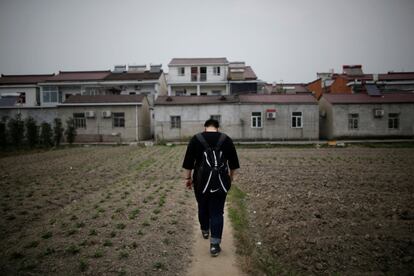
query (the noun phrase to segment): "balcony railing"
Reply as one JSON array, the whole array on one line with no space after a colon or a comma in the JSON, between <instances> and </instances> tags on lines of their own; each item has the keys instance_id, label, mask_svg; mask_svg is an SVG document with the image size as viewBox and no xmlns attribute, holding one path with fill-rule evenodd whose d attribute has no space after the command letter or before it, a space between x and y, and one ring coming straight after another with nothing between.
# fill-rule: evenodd
<instances>
[{"instance_id":1,"label":"balcony railing","mask_svg":"<svg viewBox=\"0 0 414 276\"><path fill-rule=\"evenodd\" d=\"M197 74L191 74L191 80L192 82L196 82L197 80Z\"/></svg>"},{"instance_id":2,"label":"balcony railing","mask_svg":"<svg viewBox=\"0 0 414 276\"><path fill-rule=\"evenodd\" d=\"M205 73L201 73L200 76L200 81L206 81L207 79L207 74Z\"/></svg>"}]
</instances>

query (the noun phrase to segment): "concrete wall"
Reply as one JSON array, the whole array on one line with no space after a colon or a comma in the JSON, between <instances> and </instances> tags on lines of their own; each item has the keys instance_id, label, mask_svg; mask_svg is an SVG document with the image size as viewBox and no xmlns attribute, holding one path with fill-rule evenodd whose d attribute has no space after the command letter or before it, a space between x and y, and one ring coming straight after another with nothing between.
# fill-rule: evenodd
<instances>
[{"instance_id":1,"label":"concrete wall","mask_svg":"<svg viewBox=\"0 0 414 276\"><path fill-rule=\"evenodd\" d=\"M18 93L25 92L26 102L25 104L21 104L20 106L25 107L32 107L37 106L36 94L38 90L38 88L34 87L27 87L21 86L23 87L0 87L0 96L13 93L17 96L20 94Z\"/></svg>"},{"instance_id":2,"label":"concrete wall","mask_svg":"<svg viewBox=\"0 0 414 276\"><path fill-rule=\"evenodd\" d=\"M175 106L167 106L159 105L155 107L155 135L157 140L187 140L196 133L202 131L205 120L209 119L211 115L221 115L221 130L236 140L294 140L317 139L319 134L318 107L316 104L309 105L287 104L283 105L275 104L262 105L240 104L222 104L218 105L197 105ZM291 113L295 111L302 111L303 115L303 128L291 128ZM251 112L262 112L262 128L251 128ZM170 116L181 116L181 128L171 128ZM277 118L274 120L266 120L266 109L277 109Z\"/></svg>"},{"instance_id":3,"label":"concrete wall","mask_svg":"<svg viewBox=\"0 0 414 276\"><path fill-rule=\"evenodd\" d=\"M95 111L95 118L86 118L86 128L77 128L77 142L107 142L125 142L136 141L137 131L137 121L138 123L138 139L140 140L149 139L150 134L149 125L150 127L148 105L146 102L143 106L138 106L137 110L135 106L59 106L58 111L59 117L65 122L69 117L73 117L73 113L80 113L88 111ZM113 127L113 116L110 118L103 118L102 112L107 110L113 112L125 112L125 127Z\"/></svg>"},{"instance_id":4,"label":"concrete wall","mask_svg":"<svg viewBox=\"0 0 414 276\"><path fill-rule=\"evenodd\" d=\"M30 116L34 118L39 125L43 122L46 122L52 124L54 119L58 117L57 109L56 107L52 108L45 108L36 107L32 108L4 108L0 109L0 119L4 116L11 117L15 117L19 112L21 115L23 120Z\"/></svg>"},{"instance_id":5,"label":"concrete wall","mask_svg":"<svg viewBox=\"0 0 414 276\"><path fill-rule=\"evenodd\" d=\"M332 139L345 138L387 137L414 137L414 104L410 103L392 104L336 104L332 105L321 99L320 104L321 110L327 110L327 116L325 119L321 119L321 134L322 138ZM399 113L399 129L388 129L388 117L389 113ZM348 114L352 113L356 113L359 114L359 118L358 129L349 129L348 124ZM384 109L384 116L380 118L375 118L373 109Z\"/></svg>"}]
</instances>

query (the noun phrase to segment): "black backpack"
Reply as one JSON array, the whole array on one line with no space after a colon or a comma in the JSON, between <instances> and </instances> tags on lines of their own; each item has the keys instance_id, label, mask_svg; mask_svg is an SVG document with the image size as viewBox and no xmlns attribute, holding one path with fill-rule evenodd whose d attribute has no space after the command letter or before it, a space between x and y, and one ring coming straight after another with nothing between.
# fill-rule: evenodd
<instances>
[{"instance_id":1,"label":"black backpack","mask_svg":"<svg viewBox=\"0 0 414 276\"><path fill-rule=\"evenodd\" d=\"M199 165L197 171L197 185L198 190L202 192L202 194L211 193L227 193L231 186L231 181L230 179L227 161L224 156L221 147L227 136L225 134L221 133L216 146L214 148L210 146L202 135L202 133L198 133L196 137L200 142L203 145L204 149L201 163Z\"/></svg>"}]
</instances>

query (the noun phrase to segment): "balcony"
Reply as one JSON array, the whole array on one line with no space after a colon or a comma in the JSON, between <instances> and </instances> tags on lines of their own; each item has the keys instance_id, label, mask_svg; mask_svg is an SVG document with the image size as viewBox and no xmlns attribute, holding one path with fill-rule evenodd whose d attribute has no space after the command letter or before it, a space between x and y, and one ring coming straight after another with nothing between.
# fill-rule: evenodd
<instances>
[{"instance_id":1,"label":"balcony","mask_svg":"<svg viewBox=\"0 0 414 276\"><path fill-rule=\"evenodd\" d=\"M207 74L205 73L200 73L200 81L206 81L207 79Z\"/></svg>"}]
</instances>

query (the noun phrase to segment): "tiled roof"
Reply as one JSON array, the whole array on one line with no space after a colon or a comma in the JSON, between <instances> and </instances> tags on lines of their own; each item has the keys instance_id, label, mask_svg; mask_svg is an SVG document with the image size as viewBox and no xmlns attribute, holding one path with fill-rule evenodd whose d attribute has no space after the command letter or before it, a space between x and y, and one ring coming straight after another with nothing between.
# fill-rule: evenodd
<instances>
[{"instance_id":1,"label":"tiled roof","mask_svg":"<svg viewBox=\"0 0 414 276\"><path fill-rule=\"evenodd\" d=\"M227 58L174 58L170 61L169 65L215 65L219 65L228 64L228 62Z\"/></svg>"},{"instance_id":2,"label":"tiled roof","mask_svg":"<svg viewBox=\"0 0 414 276\"><path fill-rule=\"evenodd\" d=\"M53 77L48 79L46 82L56 82L75 81L97 81L102 80L106 77L111 73L108 69L104 71L60 71L59 74Z\"/></svg>"},{"instance_id":3,"label":"tiled roof","mask_svg":"<svg viewBox=\"0 0 414 276\"><path fill-rule=\"evenodd\" d=\"M246 66L245 68L244 75L244 79L247 80L256 80L257 78L256 74L255 73L251 67L250 66Z\"/></svg>"},{"instance_id":4,"label":"tiled roof","mask_svg":"<svg viewBox=\"0 0 414 276\"><path fill-rule=\"evenodd\" d=\"M159 105L187 105L210 104L224 104L235 103L256 104L285 103L307 103L317 104L316 99L311 95L261 95L250 94L246 95L233 96L235 95L225 96L159 96L154 104Z\"/></svg>"},{"instance_id":5,"label":"tiled roof","mask_svg":"<svg viewBox=\"0 0 414 276\"><path fill-rule=\"evenodd\" d=\"M67 99L66 99L64 103L61 104L91 104L114 103L141 103L145 97L144 95L72 95Z\"/></svg>"},{"instance_id":6,"label":"tiled roof","mask_svg":"<svg viewBox=\"0 0 414 276\"><path fill-rule=\"evenodd\" d=\"M390 81L395 81L410 80L414 81L414 72L388 72L388 74L379 74L378 78L379 80Z\"/></svg>"},{"instance_id":7,"label":"tiled roof","mask_svg":"<svg viewBox=\"0 0 414 276\"><path fill-rule=\"evenodd\" d=\"M11 85L26 84L24 85L31 84L36 84L40 82L42 82L54 76L54 74L38 74L28 75L3 75L2 73L0 80L0 85Z\"/></svg>"},{"instance_id":8,"label":"tiled roof","mask_svg":"<svg viewBox=\"0 0 414 276\"><path fill-rule=\"evenodd\" d=\"M159 96L154 104L159 105L187 105L208 104L216 104L233 103L237 103L238 99L234 96L230 96L226 95L228 96Z\"/></svg>"},{"instance_id":9,"label":"tiled roof","mask_svg":"<svg viewBox=\"0 0 414 276\"><path fill-rule=\"evenodd\" d=\"M392 103L414 103L414 93L401 93L395 94L397 93L384 94L381 96L370 96L366 94L333 94L325 93L322 97L332 104L359 104Z\"/></svg>"},{"instance_id":10,"label":"tiled roof","mask_svg":"<svg viewBox=\"0 0 414 276\"><path fill-rule=\"evenodd\" d=\"M313 95L307 94L309 95L299 94L285 94L275 95L277 94L269 95L257 95L251 94L253 95L240 95L239 98L241 103L261 103L265 104L270 103L300 103L313 104L317 104L317 101Z\"/></svg>"},{"instance_id":11,"label":"tiled roof","mask_svg":"<svg viewBox=\"0 0 414 276\"><path fill-rule=\"evenodd\" d=\"M162 69L160 72L151 72L147 71L143 72L137 72L131 73L133 72L127 73L129 72L119 73L111 73L105 77L105 80L113 80L117 81L130 80L158 80L162 73Z\"/></svg>"}]
</instances>

